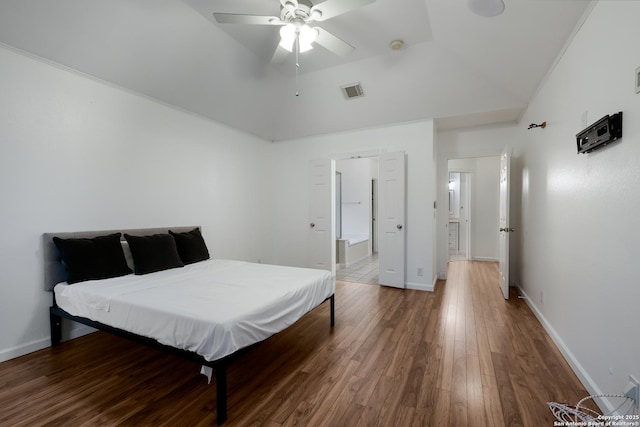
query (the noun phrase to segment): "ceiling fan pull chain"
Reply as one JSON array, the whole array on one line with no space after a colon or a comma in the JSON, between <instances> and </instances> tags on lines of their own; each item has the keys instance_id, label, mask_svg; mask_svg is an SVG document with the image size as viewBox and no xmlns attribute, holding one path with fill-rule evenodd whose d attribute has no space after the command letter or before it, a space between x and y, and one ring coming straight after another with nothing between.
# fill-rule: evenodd
<instances>
[{"instance_id":1,"label":"ceiling fan pull chain","mask_svg":"<svg viewBox=\"0 0 640 427\"><path fill-rule=\"evenodd\" d=\"M298 76L299 66L299 40L296 36L295 45L295 84L296 88L295 95L297 98L299 95L298 84L299 80Z\"/></svg>"}]
</instances>

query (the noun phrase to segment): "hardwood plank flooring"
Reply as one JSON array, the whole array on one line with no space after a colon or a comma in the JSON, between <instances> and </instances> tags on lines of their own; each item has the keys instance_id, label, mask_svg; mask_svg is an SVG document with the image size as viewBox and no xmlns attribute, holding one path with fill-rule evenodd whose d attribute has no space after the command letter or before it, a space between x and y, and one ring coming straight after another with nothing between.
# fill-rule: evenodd
<instances>
[{"instance_id":1,"label":"hardwood plank flooring","mask_svg":"<svg viewBox=\"0 0 640 427\"><path fill-rule=\"evenodd\" d=\"M588 394L525 303L514 296L506 302L499 291L497 264L484 262L452 262L449 267L449 281L440 281L433 293L338 281L336 295L336 327L329 328L329 306L325 303L285 331L237 357L228 368L228 426L552 426L554 419L546 405L547 400L574 403ZM0 364L0 426L64 425L69 426L215 426L215 387L199 374L199 365L104 333L98 332Z\"/></svg>"}]
</instances>

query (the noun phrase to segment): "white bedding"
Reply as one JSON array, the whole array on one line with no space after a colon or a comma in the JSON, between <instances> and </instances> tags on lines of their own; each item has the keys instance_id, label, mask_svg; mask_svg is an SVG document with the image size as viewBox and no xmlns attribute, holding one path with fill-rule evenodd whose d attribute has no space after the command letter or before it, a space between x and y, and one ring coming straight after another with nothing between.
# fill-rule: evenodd
<instances>
[{"instance_id":1,"label":"white bedding","mask_svg":"<svg viewBox=\"0 0 640 427\"><path fill-rule=\"evenodd\" d=\"M95 280L73 284L59 283L54 289L58 306L69 313L154 339L164 344L198 353L209 361L217 360L242 348L263 340L289 326L335 292L335 280L329 271L222 260L208 260L183 267L144 275L131 275L109 279Z\"/></svg>"}]
</instances>

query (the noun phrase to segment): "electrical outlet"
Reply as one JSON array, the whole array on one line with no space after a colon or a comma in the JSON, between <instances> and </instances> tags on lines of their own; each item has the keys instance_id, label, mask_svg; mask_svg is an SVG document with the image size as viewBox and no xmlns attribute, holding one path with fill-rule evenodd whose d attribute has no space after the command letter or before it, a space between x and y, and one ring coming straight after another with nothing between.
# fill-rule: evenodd
<instances>
[{"instance_id":1,"label":"electrical outlet","mask_svg":"<svg viewBox=\"0 0 640 427\"><path fill-rule=\"evenodd\" d=\"M637 415L640 402L640 386L638 380L634 377L630 375L628 384L625 388L624 395L634 400L634 404L635 412Z\"/></svg>"},{"instance_id":2,"label":"electrical outlet","mask_svg":"<svg viewBox=\"0 0 640 427\"><path fill-rule=\"evenodd\" d=\"M640 93L640 67L637 67L635 71L635 92L636 94Z\"/></svg>"},{"instance_id":3,"label":"electrical outlet","mask_svg":"<svg viewBox=\"0 0 640 427\"><path fill-rule=\"evenodd\" d=\"M544 291L540 291L540 304L543 305L544 305Z\"/></svg>"},{"instance_id":4,"label":"electrical outlet","mask_svg":"<svg viewBox=\"0 0 640 427\"><path fill-rule=\"evenodd\" d=\"M417 271L417 276L423 276L424 272L423 273L423 268L418 268Z\"/></svg>"}]
</instances>

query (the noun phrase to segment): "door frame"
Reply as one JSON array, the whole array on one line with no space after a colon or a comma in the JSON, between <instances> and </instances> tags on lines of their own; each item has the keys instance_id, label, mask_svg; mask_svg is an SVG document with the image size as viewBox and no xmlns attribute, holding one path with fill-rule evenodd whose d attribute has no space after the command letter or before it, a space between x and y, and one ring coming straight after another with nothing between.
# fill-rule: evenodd
<instances>
[{"instance_id":1,"label":"door frame","mask_svg":"<svg viewBox=\"0 0 640 427\"><path fill-rule=\"evenodd\" d=\"M372 254L377 254L378 250L378 230L377 226L378 222L377 220L378 212L378 178L373 178L371 181L371 195L372 199L371 212L371 250Z\"/></svg>"},{"instance_id":2,"label":"door frame","mask_svg":"<svg viewBox=\"0 0 640 427\"><path fill-rule=\"evenodd\" d=\"M504 148L497 150L489 150L485 152L469 153L458 153L442 152L437 154L436 177L436 232L435 230L436 265L437 279L442 280L447 280L447 268L449 256L448 251L448 238L447 234L448 226L448 181L449 177L448 160L465 159L470 159L486 157L500 157ZM513 187L510 192L513 193Z\"/></svg>"},{"instance_id":3,"label":"door frame","mask_svg":"<svg viewBox=\"0 0 640 427\"><path fill-rule=\"evenodd\" d=\"M387 153L386 151L376 150L367 150L365 151L332 154L329 158L331 161L331 169L335 175L336 167L336 161L341 160L346 160L362 158L378 158ZM336 210L335 201L335 180L332 178L332 194L330 202L331 202L332 221L335 225L335 214ZM336 268L336 260L335 254L332 258L332 270L335 274ZM406 240L405 243L405 273L404 285L406 288ZM406 152L403 150L396 150L403 152L405 157L405 163L406 161ZM405 184L405 205L407 196L406 191L406 181ZM375 227L379 227L379 221L376 221ZM375 236L379 238L379 228ZM335 240L331 242L335 248ZM375 180L379 182L379 178Z\"/></svg>"},{"instance_id":4,"label":"door frame","mask_svg":"<svg viewBox=\"0 0 640 427\"><path fill-rule=\"evenodd\" d=\"M363 151L361 152L354 152L338 154L334 154L329 157L332 171L334 175L334 179L332 179L332 194L330 199L333 225L336 223L336 207L335 184L336 162L340 160L348 160L362 158L371 158L380 156L381 152L377 151ZM332 271L334 275L337 270L337 265L335 253L336 240L334 232L334 238L331 243L334 249L334 254L331 261Z\"/></svg>"},{"instance_id":5,"label":"door frame","mask_svg":"<svg viewBox=\"0 0 640 427\"><path fill-rule=\"evenodd\" d=\"M505 299L509 299L509 288L511 284L510 275L510 237L515 228L512 228L510 212L511 180L511 150L506 148L500 156L500 177L499 200L499 228L500 232L499 241L499 285Z\"/></svg>"}]
</instances>

